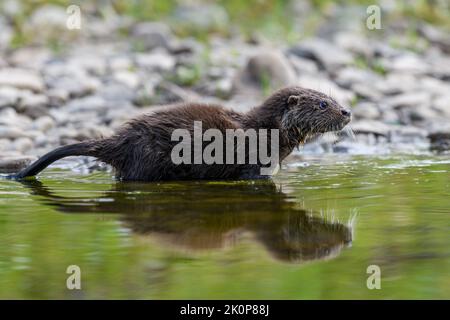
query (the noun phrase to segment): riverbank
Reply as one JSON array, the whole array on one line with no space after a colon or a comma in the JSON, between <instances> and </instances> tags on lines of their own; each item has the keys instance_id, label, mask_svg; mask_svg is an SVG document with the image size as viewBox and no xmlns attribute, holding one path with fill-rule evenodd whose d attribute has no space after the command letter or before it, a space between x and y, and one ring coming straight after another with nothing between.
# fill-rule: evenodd
<instances>
[{"instance_id":1,"label":"riverbank","mask_svg":"<svg viewBox=\"0 0 450 320\"><path fill-rule=\"evenodd\" d=\"M198 101L219 103L242 111L258 104L271 92L280 86L299 85L319 90L331 95L342 104L352 108L354 119L351 125L356 137L341 135L338 140L332 135L305 147L303 152L318 154L328 152L357 154L401 152L407 153L444 151L450 149L450 38L444 30L426 23L413 23L406 18L385 26L383 30L367 30L364 7L356 7L354 19L338 23L344 16L337 13L312 35L305 35L292 43L284 41L270 41L263 36L245 37L238 33L210 35L206 42L196 38L179 37L166 22L140 22L129 17L114 15L99 17L85 13L81 30L67 30L65 8L51 5L44 5L34 11L23 25L23 31L32 34L32 42L15 49L11 44L13 28L6 13L0 21L0 26L4 32L0 42L0 170L13 171L55 147L91 138L109 135L126 120L141 113L154 111L162 105L190 101ZM205 29L216 23L231 23L225 11L211 7L212 21L203 21ZM178 12L179 18L198 23L198 18L191 7ZM58 41L49 46L56 37Z\"/></svg>"}]
</instances>

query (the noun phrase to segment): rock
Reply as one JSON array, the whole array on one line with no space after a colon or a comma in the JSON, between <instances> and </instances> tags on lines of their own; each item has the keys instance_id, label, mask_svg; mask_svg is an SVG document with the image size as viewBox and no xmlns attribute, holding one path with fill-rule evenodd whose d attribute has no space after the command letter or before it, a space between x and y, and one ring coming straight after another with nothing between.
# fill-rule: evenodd
<instances>
[{"instance_id":1,"label":"rock","mask_svg":"<svg viewBox=\"0 0 450 320\"><path fill-rule=\"evenodd\" d=\"M49 103L48 99L45 95L41 94L35 94L30 91L26 90L19 90L15 88L9 87L0 87L0 107L12 107L18 111L18 112L23 113L33 118L47 113L47 107Z\"/></svg>"},{"instance_id":2,"label":"rock","mask_svg":"<svg viewBox=\"0 0 450 320\"><path fill-rule=\"evenodd\" d=\"M31 129L26 131L28 132L27 133L29 137L30 138L34 140L37 139L43 135L43 133L37 130Z\"/></svg>"},{"instance_id":3,"label":"rock","mask_svg":"<svg viewBox=\"0 0 450 320\"><path fill-rule=\"evenodd\" d=\"M0 15L0 31L1 29L0 36L0 50L3 50L9 47L11 41L13 37L13 31L11 27L5 20L2 15L1 17Z\"/></svg>"},{"instance_id":4,"label":"rock","mask_svg":"<svg viewBox=\"0 0 450 320\"><path fill-rule=\"evenodd\" d=\"M9 139L4 138L0 138L0 151L6 151L11 149L11 140ZM4 152L2 152L2 155L4 155Z\"/></svg>"},{"instance_id":5,"label":"rock","mask_svg":"<svg viewBox=\"0 0 450 320\"><path fill-rule=\"evenodd\" d=\"M355 120L362 119L370 119L375 120L380 119L381 115L381 113L377 105L378 104L367 102L361 102L363 103L359 103L354 107L352 109L352 113L354 117Z\"/></svg>"},{"instance_id":6,"label":"rock","mask_svg":"<svg viewBox=\"0 0 450 320\"><path fill-rule=\"evenodd\" d=\"M15 139L23 137L28 137L29 135L25 132L24 131L17 127L10 126L0 125L0 138Z\"/></svg>"},{"instance_id":7,"label":"rock","mask_svg":"<svg viewBox=\"0 0 450 320\"><path fill-rule=\"evenodd\" d=\"M55 127L55 121L50 117L48 116L44 116L37 119L33 122L33 128L40 131L45 133L54 127Z\"/></svg>"},{"instance_id":8,"label":"rock","mask_svg":"<svg viewBox=\"0 0 450 320\"><path fill-rule=\"evenodd\" d=\"M143 106L150 105L154 102L153 99L156 93L156 84L149 83L145 83L142 87L137 90L136 93L135 97L133 101L134 104L141 107Z\"/></svg>"},{"instance_id":9,"label":"rock","mask_svg":"<svg viewBox=\"0 0 450 320\"><path fill-rule=\"evenodd\" d=\"M87 127L86 125L85 132L86 136L92 139L93 138L98 138L111 136L113 134L113 130L111 128L104 126L92 125L88 125Z\"/></svg>"},{"instance_id":10,"label":"rock","mask_svg":"<svg viewBox=\"0 0 450 320\"><path fill-rule=\"evenodd\" d=\"M447 122L447 126L445 127L440 128L429 133L428 138L429 139L431 144L430 148L433 150L440 152L446 151L450 150L450 127Z\"/></svg>"},{"instance_id":11,"label":"rock","mask_svg":"<svg viewBox=\"0 0 450 320\"><path fill-rule=\"evenodd\" d=\"M291 65L284 55L277 51L268 51L252 56L248 61L244 69L238 73L234 83L234 86L237 91L244 92L249 85L258 90L268 90L272 91L285 86L291 85L296 83L296 75Z\"/></svg>"},{"instance_id":12,"label":"rock","mask_svg":"<svg viewBox=\"0 0 450 320\"><path fill-rule=\"evenodd\" d=\"M47 84L47 86L59 93L58 98L62 98L59 100L66 100L65 97L67 94L71 97L81 97L95 92L101 85L101 83L99 79L88 74L81 66L63 61L56 61L47 65L43 71L45 80Z\"/></svg>"},{"instance_id":13,"label":"rock","mask_svg":"<svg viewBox=\"0 0 450 320\"><path fill-rule=\"evenodd\" d=\"M288 57L297 74L314 74L318 72L318 68L316 64L312 61L308 59L297 56L291 54L290 53Z\"/></svg>"},{"instance_id":14,"label":"rock","mask_svg":"<svg viewBox=\"0 0 450 320\"><path fill-rule=\"evenodd\" d=\"M433 78L434 77L422 77L419 79L419 83L421 91L425 91L429 93L434 96L447 95L448 95L449 91L449 84L448 82Z\"/></svg>"},{"instance_id":15,"label":"rock","mask_svg":"<svg viewBox=\"0 0 450 320\"><path fill-rule=\"evenodd\" d=\"M17 172L26 167L38 158L31 156L18 156L16 157L0 157L0 172L5 173L10 173Z\"/></svg>"},{"instance_id":16,"label":"rock","mask_svg":"<svg viewBox=\"0 0 450 320\"><path fill-rule=\"evenodd\" d=\"M376 136L382 136L387 137L389 134L391 128L387 125L380 121L372 120L359 120L361 121L356 121L352 122L351 126L354 132L358 134L372 134Z\"/></svg>"},{"instance_id":17,"label":"rock","mask_svg":"<svg viewBox=\"0 0 450 320\"><path fill-rule=\"evenodd\" d=\"M59 90L63 97L65 95L64 91L68 93L69 97L73 98L82 97L95 92L101 85L100 81L94 78L88 77L79 77L73 78L69 76L63 76L49 83L49 86L53 89Z\"/></svg>"},{"instance_id":18,"label":"rock","mask_svg":"<svg viewBox=\"0 0 450 320\"><path fill-rule=\"evenodd\" d=\"M152 71L169 71L174 69L176 61L171 55L161 52L153 52L151 53L137 53L135 57L137 65L143 68L149 69Z\"/></svg>"},{"instance_id":19,"label":"rock","mask_svg":"<svg viewBox=\"0 0 450 320\"><path fill-rule=\"evenodd\" d=\"M336 83L340 86L344 88L350 89L360 98L371 101L379 101L383 96L379 89L373 84L379 84L384 81L382 77L375 73L369 70L361 69L354 67L347 67L339 70L335 79Z\"/></svg>"},{"instance_id":20,"label":"rock","mask_svg":"<svg viewBox=\"0 0 450 320\"><path fill-rule=\"evenodd\" d=\"M10 18L16 17L21 14L22 14L23 10L23 8L19 0L3 0L2 3L1 10L2 8L2 13L6 16Z\"/></svg>"},{"instance_id":21,"label":"rock","mask_svg":"<svg viewBox=\"0 0 450 320\"><path fill-rule=\"evenodd\" d=\"M374 53L373 53L375 57L380 57L389 59L393 59L398 56L402 54L402 51L391 46L383 42L377 42L373 44L374 48Z\"/></svg>"},{"instance_id":22,"label":"rock","mask_svg":"<svg viewBox=\"0 0 450 320\"><path fill-rule=\"evenodd\" d=\"M155 97L153 97L154 100L152 104L160 105L173 103L185 101L201 101L201 97L200 97L193 91L180 87L175 84L168 82L162 82L158 85L157 90L159 94Z\"/></svg>"},{"instance_id":23,"label":"rock","mask_svg":"<svg viewBox=\"0 0 450 320\"><path fill-rule=\"evenodd\" d=\"M19 113L23 113L32 118L36 118L47 114L48 112L47 108L49 104L49 100L46 95L40 94L34 94L27 91L23 91L15 108Z\"/></svg>"},{"instance_id":24,"label":"rock","mask_svg":"<svg viewBox=\"0 0 450 320\"><path fill-rule=\"evenodd\" d=\"M439 55L438 56L434 55L432 56L427 57L428 60L430 65L430 69L428 70L429 74L435 78L441 79L445 81L450 81L450 57L446 57Z\"/></svg>"},{"instance_id":25,"label":"rock","mask_svg":"<svg viewBox=\"0 0 450 320\"><path fill-rule=\"evenodd\" d=\"M107 62L105 58L102 53L103 50L109 51L110 49L109 47L103 48L99 45L95 46L87 46L82 50L74 51L72 55L68 59L68 63L71 67L72 73L77 70L80 74L92 76L93 75L98 77L106 74L107 68ZM93 54L94 51L97 54Z\"/></svg>"},{"instance_id":26,"label":"rock","mask_svg":"<svg viewBox=\"0 0 450 320\"><path fill-rule=\"evenodd\" d=\"M360 98L371 101L378 102L379 102L383 95L372 85L368 83L356 83L352 85L352 89L355 94Z\"/></svg>"},{"instance_id":27,"label":"rock","mask_svg":"<svg viewBox=\"0 0 450 320\"><path fill-rule=\"evenodd\" d=\"M354 67L347 67L340 70L339 71L335 79L335 80L341 87L348 88L352 88L356 84L363 84L373 86L372 84L377 82L382 81L382 78L378 75L371 71Z\"/></svg>"},{"instance_id":28,"label":"rock","mask_svg":"<svg viewBox=\"0 0 450 320\"><path fill-rule=\"evenodd\" d=\"M0 70L0 86L10 86L22 89L27 89L36 92L42 92L45 87L44 83L40 75L33 71L24 69L16 68L5 68Z\"/></svg>"},{"instance_id":29,"label":"rock","mask_svg":"<svg viewBox=\"0 0 450 320\"><path fill-rule=\"evenodd\" d=\"M230 99L234 92L233 83L233 79L230 77L223 77L225 78L215 80L209 79L203 83L199 89L199 92L204 96L212 96L217 97L221 99Z\"/></svg>"},{"instance_id":30,"label":"rock","mask_svg":"<svg viewBox=\"0 0 450 320\"><path fill-rule=\"evenodd\" d=\"M419 107L423 109L427 109L427 108L431 103L431 96L428 92L422 91L418 91L416 92L410 92L401 94L386 98L386 103L394 109L407 108Z\"/></svg>"},{"instance_id":31,"label":"rock","mask_svg":"<svg viewBox=\"0 0 450 320\"><path fill-rule=\"evenodd\" d=\"M399 115L400 122L404 124L408 124L416 122L420 122L432 119L437 117L438 115L435 110L431 109L431 96L428 92L422 91L418 91L416 92L410 92L390 97L384 99L385 108L393 110L396 110Z\"/></svg>"},{"instance_id":32,"label":"rock","mask_svg":"<svg viewBox=\"0 0 450 320\"><path fill-rule=\"evenodd\" d=\"M20 114L17 113L16 110L11 107L7 107L0 111L0 125L10 126L13 124L20 128L27 128L32 121L31 120L31 119L24 115Z\"/></svg>"},{"instance_id":33,"label":"rock","mask_svg":"<svg viewBox=\"0 0 450 320\"><path fill-rule=\"evenodd\" d=\"M373 83L374 89L378 91L385 95L394 95L399 94L410 91L416 91L418 84L417 80L415 76L410 74L390 73L386 77L383 81Z\"/></svg>"},{"instance_id":34,"label":"rock","mask_svg":"<svg viewBox=\"0 0 450 320\"><path fill-rule=\"evenodd\" d=\"M69 99L70 95L69 91L61 88L53 88L48 90L47 90L46 94L48 98L49 102L50 107L57 107L63 105Z\"/></svg>"},{"instance_id":35,"label":"rock","mask_svg":"<svg viewBox=\"0 0 450 320\"><path fill-rule=\"evenodd\" d=\"M433 45L438 47L444 52L448 54L450 54L450 38L447 32L440 30L433 26L429 24L423 24L419 26L418 30L419 34L420 34L424 37Z\"/></svg>"},{"instance_id":36,"label":"rock","mask_svg":"<svg viewBox=\"0 0 450 320\"><path fill-rule=\"evenodd\" d=\"M427 139L427 131L423 129L411 126L393 126L390 132L390 136L389 141L391 143L399 143L415 145L420 143Z\"/></svg>"},{"instance_id":37,"label":"rock","mask_svg":"<svg viewBox=\"0 0 450 320\"><path fill-rule=\"evenodd\" d=\"M171 54L177 55L188 54L200 54L204 49L204 45L197 41L193 38L183 38L185 39L173 40L169 43L168 51L169 50Z\"/></svg>"},{"instance_id":38,"label":"rock","mask_svg":"<svg viewBox=\"0 0 450 320\"><path fill-rule=\"evenodd\" d=\"M337 102L344 106L349 106L355 98L355 94L351 91L341 88L334 83L328 79L322 76L316 75L301 75L298 80L298 84L303 87L323 92L330 95L335 98Z\"/></svg>"},{"instance_id":39,"label":"rock","mask_svg":"<svg viewBox=\"0 0 450 320\"><path fill-rule=\"evenodd\" d=\"M310 39L304 41L290 49L289 52L296 55L316 61L320 68L332 72L336 71L338 68L349 65L353 62L353 58L350 53L336 46L331 43L324 40L318 39Z\"/></svg>"},{"instance_id":40,"label":"rock","mask_svg":"<svg viewBox=\"0 0 450 320\"><path fill-rule=\"evenodd\" d=\"M413 53L403 53L392 58L386 59L382 59L381 62L382 66L387 70L391 72L408 73L416 75L425 74L429 68L427 64L420 57Z\"/></svg>"},{"instance_id":41,"label":"rock","mask_svg":"<svg viewBox=\"0 0 450 320\"><path fill-rule=\"evenodd\" d=\"M133 38L139 41L139 45L143 47L139 49L147 51L153 50L155 48L161 47L167 49L169 48L169 44L172 38L171 30L167 25L159 22L142 22L135 25L132 30L132 34Z\"/></svg>"},{"instance_id":42,"label":"rock","mask_svg":"<svg viewBox=\"0 0 450 320\"><path fill-rule=\"evenodd\" d=\"M15 106L20 97L20 90L17 89L13 87L0 87L0 108L8 107L12 107Z\"/></svg>"},{"instance_id":43,"label":"rock","mask_svg":"<svg viewBox=\"0 0 450 320\"><path fill-rule=\"evenodd\" d=\"M46 95L42 94L35 94L29 91L22 91L22 93L20 97L20 102L19 100L20 107L27 108L35 108L41 106L47 106L48 104L48 99Z\"/></svg>"},{"instance_id":44,"label":"rock","mask_svg":"<svg viewBox=\"0 0 450 320\"><path fill-rule=\"evenodd\" d=\"M87 136L85 132L80 132L73 128L67 127L65 128L58 128L59 144L64 145L69 144L88 139L91 137Z\"/></svg>"},{"instance_id":45,"label":"rock","mask_svg":"<svg viewBox=\"0 0 450 320\"><path fill-rule=\"evenodd\" d=\"M365 57L366 59L373 57L374 53L373 47L369 41L361 35L353 32L341 32L336 34L334 38L335 43L341 48L359 56Z\"/></svg>"},{"instance_id":46,"label":"rock","mask_svg":"<svg viewBox=\"0 0 450 320\"><path fill-rule=\"evenodd\" d=\"M432 104L432 108L439 113L439 115L445 118L450 119L450 93L446 95L440 96L435 99Z\"/></svg>"},{"instance_id":47,"label":"rock","mask_svg":"<svg viewBox=\"0 0 450 320\"><path fill-rule=\"evenodd\" d=\"M51 59L52 53L49 49L40 47L25 47L15 50L12 54L8 60L12 65L17 66L23 68L32 69L38 71Z\"/></svg>"},{"instance_id":48,"label":"rock","mask_svg":"<svg viewBox=\"0 0 450 320\"><path fill-rule=\"evenodd\" d=\"M230 98L232 94L233 84L232 80L229 78L225 78L220 80L215 83L215 95L222 98L226 99Z\"/></svg>"},{"instance_id":49,"label":"rock","mask_svg":"<svg viewBox=\"0 0 450 320\"><path fill-rule=\"evenodd\" d=\"M23 153L30 150L33 146L33 142L30 138L26 137L21 137L23 138L19 138L14 141L13 146L14 150L18 151L22 153Z\"/></svg>"},{"instance_id":50,"label":"rock","mask_svg":"<svg viewBox=\"0 0 450 320\"><path fill-rule=\"evenodd\" d=\"M50 130L48 133L53 135L49 136L45 135L47 134L42 134L34 138L34 149L43 148L47 148L43 152L39 152L37 151L33 153L35 154L44 154L50 150L47 149L52 148L51 149L61 146L59 144L59 137L55 137L57 136L51 132L54 130Z\"/></svg>"},{"instance_id":51,"label":"rock","mask_svg":"<svg viewBox=\"0 0 450 320\"><path fill-rule=\"evenodd\" d=\"M0 55L0 69L5 68L9 65L8 64L4 58L5 57L1 57Z\"/></svg>"},{"instance_id":52,"label":"rock","mask_svg":"<svg viewBox=\"0 0 450 320\"><path fill-rule=\"evenodd\" d=\"M139 86L140 81L139 77L136 73L124 70L119 70L121 71L116 71L114 74L114 79L130 88L135 89Z\"/></svg>"},{"instance_id":53,"label":"rock","mask_svg":"<svg viewBox=\"0 0 450 320\"><path fill-rule=\"evenodd\" d=\"M108 123L108 128L115 130L122 126L127 121L135 117L140 115L145 112L145 108L140 109L130 106L126 106L119 109L118 108L114 109L110 109L104 116L104 123ZM147 109L152 109L156 107L152 106Z\"/></svg>"},{"instance_id":54,"label":"rock","mask_svg":"<svg viewBox=\"0 0 450 320\"><path fill-rule=\"evenodd\" d=\"M108 59L108 66L111 70L116 71L129 70L133 67L133 63L130 57L129 57L125 55L121 56L115 56Z\"/></svg>"},{"instance_id":55,"label":"rock","mask_svg":"<svg viewBox=\"0 0 450 320\"><path fill-rule=\"evenodd\" d=\"M72 100L65 105L64 108L66 112L75 114L79 112L92 111L106 110L108 108L108 104L106 100L102 96L98 95L92 95L94 96L89 96L77 99Z\"/></svg>"},{"instance_id":56,"label":"rock","mask_svg":"<svg viewBox=\"0 0 450 320\"><path fill-rule=\"evenodd\" d=\"M135 91L130 87L124 84L116 82L110 81L112 82L105 83L97 92L96 96L100 97L109 104L109 107L113 107L118 106L131 102L135 99Z\"/></svg>"}]
</instances>

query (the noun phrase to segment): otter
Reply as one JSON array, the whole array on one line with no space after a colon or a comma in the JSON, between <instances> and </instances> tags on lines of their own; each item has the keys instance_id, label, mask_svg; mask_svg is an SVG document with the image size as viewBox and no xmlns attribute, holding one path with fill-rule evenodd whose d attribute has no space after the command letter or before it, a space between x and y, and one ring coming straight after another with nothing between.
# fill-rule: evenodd
<instances>
[{"instance_id":1,"label":"otter","mask_svg":"<svg viewBox=\"0 0 450 320\"><path fill-rule=\"evenodd\" d=\"M110 137L95 139L60 147L44 155L28 167L10 177L18 180L36 175L52 163L67 156L91 156L114 167L117 179L124 181L208 180L232 180L268 178L261 174L262 162L229 164L224 162L209 164L202 163L186 164L175 164L171 157L173 149L178 143L171 138L175 129L185 129L192 135L194 131L194 122L201 122L203 131L214 128L224 134L229 129L278 130L278 158L280 163L297 147L312 137L328 132L342 130L351 120L351 111L343 107L333 98L317 91L296 86L280 89L270 96L260 105L245 113L236 112L217 105L190 103L181 104L167 109L144 115L131 120ZM266 142L271 144L271 134ZM246 154L244 159L248 160L250 154Z\"/></svg>"}]
</instances>

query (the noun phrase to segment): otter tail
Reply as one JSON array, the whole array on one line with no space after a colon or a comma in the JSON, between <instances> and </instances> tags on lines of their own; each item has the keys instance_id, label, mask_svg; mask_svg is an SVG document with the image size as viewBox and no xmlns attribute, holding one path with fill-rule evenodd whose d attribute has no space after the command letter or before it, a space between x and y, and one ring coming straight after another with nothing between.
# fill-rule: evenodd
<instances>
[{"instance_id":1,"label":"otter tail","mask_svg":"<svg viewBox=\"0 0 450 320\"><path fill-rule=\"evenodd\" d=\"M83 142L60 147L48 153L43 156L26 168L14 175L9 176L10 179L17 179L17 180L25 178L25 177L34 176L43 170L51 164L56 161L62 158L70 156L96 156L96 152L92 147L92 141L86 141L88 142Z\"/></svg>"}]
</instances>

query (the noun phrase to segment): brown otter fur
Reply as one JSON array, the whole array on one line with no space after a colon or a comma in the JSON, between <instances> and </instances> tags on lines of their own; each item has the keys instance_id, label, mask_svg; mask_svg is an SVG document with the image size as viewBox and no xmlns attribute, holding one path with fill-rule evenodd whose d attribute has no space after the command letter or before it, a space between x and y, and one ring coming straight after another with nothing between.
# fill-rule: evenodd
<instances>
[{"instance_id":1,"label":"brown otter fur","mask_svg":"<svg viewBox=\"0 0 450 320\"><path fill-rule=\"evenodd\" d=\"M174 129L186 129L193 135L194 121L201 121L203 131L210 129L219 129L224 135L226 129L279 129L279 159L280 163L294 148L312 136L326 132L340 130L351 120L350 111L342 107L332 98L319 92L299 87L288 87L275 92L265 102L246 113L240 113L228 110L220 106L201 104L182 104L170 109L141 116L129 122L111 137L83 142L58 148L42 157L13 177L19 179L37 174L53 162L63 157L78 155L92 156L114 167L118 179L125 180L155 181L168 180L233 179L263 178L260 174L261 164L174 164L171 158L172 149L179 142L170 140Z\"/></svg>"}]
</instances>

